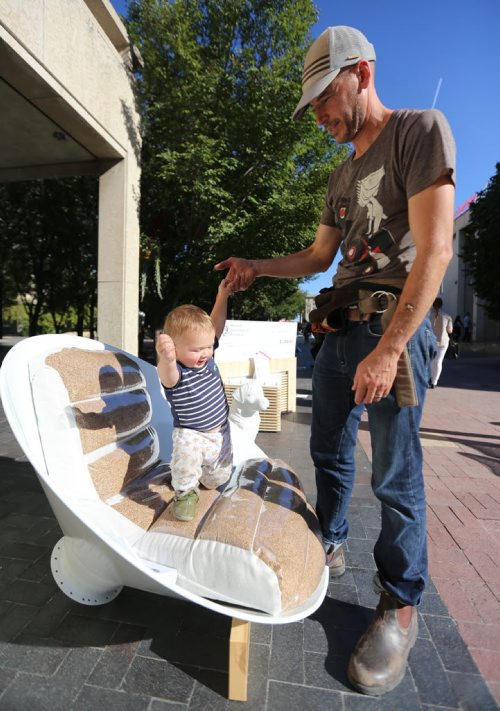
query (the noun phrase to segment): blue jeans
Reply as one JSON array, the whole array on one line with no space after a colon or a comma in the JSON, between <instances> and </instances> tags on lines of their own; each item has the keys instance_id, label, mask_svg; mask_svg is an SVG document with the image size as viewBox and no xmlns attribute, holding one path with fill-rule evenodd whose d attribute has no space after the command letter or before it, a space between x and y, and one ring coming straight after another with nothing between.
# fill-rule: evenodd
<instances>
[{"instance_id":1,"label":"blue jeans","mask_svg":"<svg viewBox=\"0 0 500 711\"><path fill-rule=\"evenodd\" d=\"M427 577L425 498L419 430L423 404L430 376L432 360L436 351L435 339L429 320L425 320L408 343L419 404L414 407L398 408L393 391L376 405L355 405L352 386L357 364L374 349L382 333L379 315L374 314L369 322L348 322L343 330L327 334L316 359L313 374L313 410L310 449L316 472L317 510L325 544L345 542L348 535L347 509L351 498L355 474L354 453L358 429L363 411L367 409L372 449L372 488L381 505L382 527L374 548L374 555L381 583L388 592L406 604L418 605Z\"/></svg>"}]
</instances>

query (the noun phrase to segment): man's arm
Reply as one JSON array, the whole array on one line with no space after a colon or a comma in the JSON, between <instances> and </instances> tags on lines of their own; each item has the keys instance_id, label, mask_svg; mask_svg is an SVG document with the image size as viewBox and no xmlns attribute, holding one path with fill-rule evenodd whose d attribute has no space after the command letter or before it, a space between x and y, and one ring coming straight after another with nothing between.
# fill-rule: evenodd
<instances>
[{"instance_id":1,"label":"man's arm","mask_svg":"<svg viewBox=\"0 0 500 711\"><path fill-rule=\"evenodd\" d=\"M225 283L224 279L219 285L216 299L212 310L210 316L214 325L216 338L219 339L222 335L227 317L227 312L228 300L232 293L232 291Z\"/></svg>"},{"instance_id":2,"label":"man's arm","mask_svg":"<svg viewBox=\"0 0 500 711\"><path fill-rule=\"evenodd\" d=\"M389 325L374 351L359 364L354 379L355 403L373 403L376 394L382 397L387 396L395 379L397 362L406 344L425 317L438 291L452 254L454 187L450 179L446 175L428 188L411 197L409 201L409 223L416 247L416 258L403 289L397 308Z\"/></svg>"},{"instance_id":3,"label":"man's arm","mask_svg":"<svg viewBox=\"0 0 500 711\"><path fill-rule=\"evenodd\" d=\"M340 230L326 225L320 224L317 229L314 242L307 248L301 251L287 255L271 259L250 260L236 257L231 257L215 265L214 269L218 270L229 269L224 281L234 292L246 290L257 277L265 276L278 277L300 277L326 271L333 261L341 242L341 235Z\"/></svg>"}]
</instances>

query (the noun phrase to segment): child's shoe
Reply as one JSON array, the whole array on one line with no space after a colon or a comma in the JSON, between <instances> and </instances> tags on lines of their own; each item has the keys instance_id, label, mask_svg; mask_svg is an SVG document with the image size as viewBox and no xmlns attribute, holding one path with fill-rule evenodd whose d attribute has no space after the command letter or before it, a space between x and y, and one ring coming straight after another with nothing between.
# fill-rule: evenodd
<instances>
[{"instance_id":1,"label":"child's shoe","mask_svg":"<svg viewBox=\"0 0 500 711\"><path fill-rule=\"evenodd\" d=\"M199 500L199 497L196 491L192 490L183 494L177 494L174 499L173 508L173 514L178 520L185 521L189 521L194 518L196 511L196 507Z\"/></svg>"}]
</instances>

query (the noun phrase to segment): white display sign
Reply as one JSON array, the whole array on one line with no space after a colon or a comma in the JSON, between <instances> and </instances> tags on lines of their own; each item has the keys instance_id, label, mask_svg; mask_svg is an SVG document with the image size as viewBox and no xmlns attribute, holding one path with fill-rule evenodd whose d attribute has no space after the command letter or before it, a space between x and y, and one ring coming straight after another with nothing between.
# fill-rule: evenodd
<instances>
[{"instance_id":1,"label":"white display sign","mask_svg":"<svg viewBox=\"0 0 500 711\"><path fill-rule=\"evenodd\" d=\"M286 321L280 322L227 320L224 331L220 339L219 346L215 352L215 361L222 362L239 361L254 357L258 352L271 359L278 358L289 358L295 356L297 328L297 323Z\"/></svg>"}]
</instances>

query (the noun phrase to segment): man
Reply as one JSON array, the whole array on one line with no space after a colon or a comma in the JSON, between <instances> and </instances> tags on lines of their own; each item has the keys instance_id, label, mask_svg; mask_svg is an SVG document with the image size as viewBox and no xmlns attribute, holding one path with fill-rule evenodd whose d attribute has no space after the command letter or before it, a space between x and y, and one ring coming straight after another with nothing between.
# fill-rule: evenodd
<instances>
[{"instance_id":1,"label":"man","mask_svg":"<svg viewBox=\"0 0 500 711\"><path fill-rule=\"evenodd\" d=\"M328 270L341 244L343 257L333 281L331 313L318 309L326 335L314 365L311 453L315 466L318 497L317 508L331 575L342 575L346 567L342 547L349 533L346 515L354 480L354 449L362 410L367 409L372 443L373 491L381 503L382 529L373 551L378 571L374 582L381 597L373 621L359 642L349 662L348 677L354 687L364 693L380 695L394 688L404 676L408 654L417 637L417 611L427 576L424 487L418 430L435 344L427 315L452 254L455 148L447 122L438 111L390 110L380 102L375 87L375 49L360 31L344 27L329 27L312 45L305 58L301 99L293 115L298 120L310 106L318 123L340 143L352 143L355 152L330 176L325 204L313 244L303 251L273 259L251 260L232 257L216 265L215 269L229 269L225 279L233 291L246 290L257 276L296 277ZM406 356L410 359L416 404L401 406L395 385L397 371ZM389 322L378 312L389 306L394 312ZM346 304L345 295L359 289L360 297Z\"/></svg>"}]
</instances>

